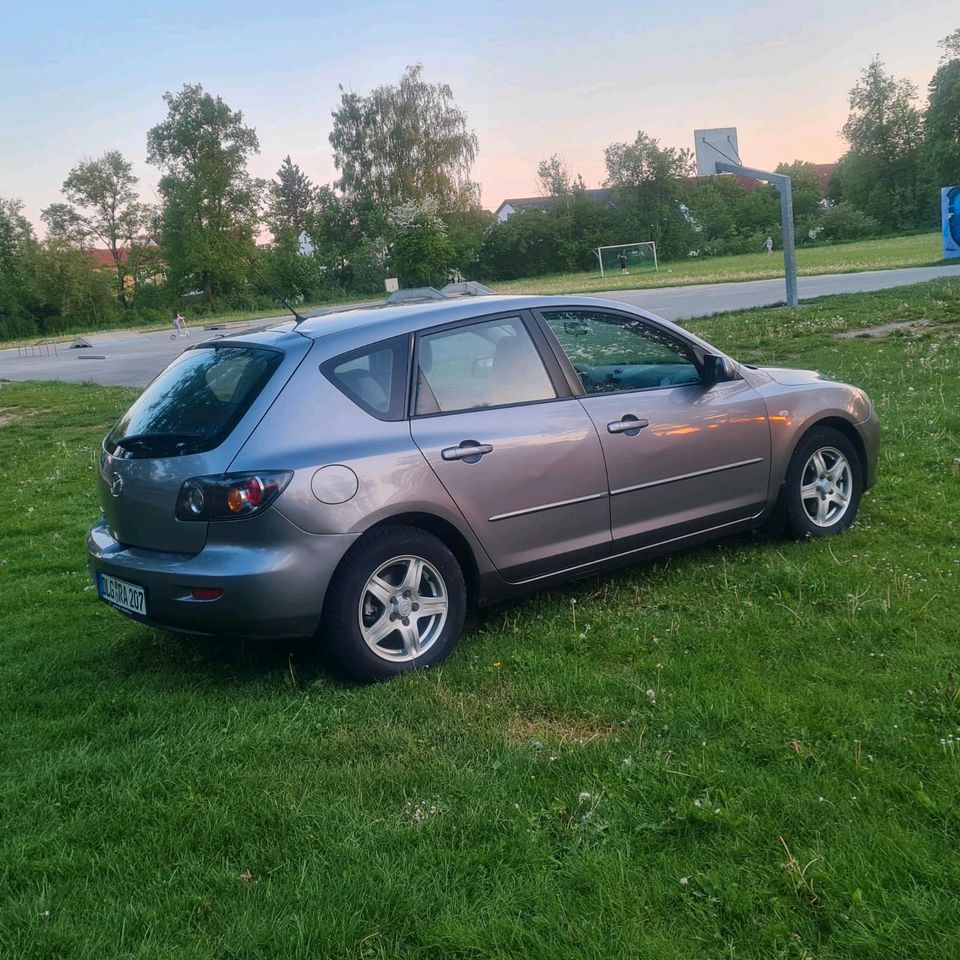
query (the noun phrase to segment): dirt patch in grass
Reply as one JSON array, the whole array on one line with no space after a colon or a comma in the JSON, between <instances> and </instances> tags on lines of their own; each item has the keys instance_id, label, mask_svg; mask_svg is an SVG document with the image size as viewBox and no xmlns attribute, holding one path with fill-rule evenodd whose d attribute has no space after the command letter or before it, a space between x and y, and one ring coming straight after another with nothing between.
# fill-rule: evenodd
<instances>
[{"instance_id":1,"label":"dirt patch in grass","mask_svg":"<svg viewBox=\"0 0 960 960\"><path fill-rule=\"evenodd\" d=\"M40 412L39 410L13 407L0 407L0 428L7 426Z\"/></svg>"},{"instance_id":2,"label":"dirt patch in grass","mask_svg":"<svg viewBox=\"0 0 960 960\"><path fill-rule=\"evenodd\" d=\"M512 746L523 745L537 740L559 744L572 742L582 744L611 735L624 727L626 723L609 721L599 717L579 718L535 716L516 716L509 721L507 732L507 740Z\"/></svg>"},{"instance_id":3,"label":"dirt patch in grass","mask_svg":"<svg viewBox=\"0 0 960 960\"><path fill-rule=\"evenodd\" d=\"M896 331L920 332L930 326L932 322L925 320L917 321L898 321L881 324L873 327L861 328L844 331L836 334L837 339L846 340L863 337L877 339L883 338Z\"/></svg>"}]
</instances>

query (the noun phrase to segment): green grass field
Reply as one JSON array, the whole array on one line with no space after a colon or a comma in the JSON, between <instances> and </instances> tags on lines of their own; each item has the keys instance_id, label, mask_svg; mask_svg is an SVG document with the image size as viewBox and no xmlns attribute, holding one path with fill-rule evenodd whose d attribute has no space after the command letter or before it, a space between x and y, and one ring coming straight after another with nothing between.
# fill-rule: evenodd
<instances>
[{"instance_id":1,"label":"green grass field","mask_svg":"<svg viewBox=\"0 0 960 960\"><path fill-rule=\"evenodd\" d=\"M775 250L769 257L765 252L663 263L658 272L646 270L622 276L616 268L601 278L599 271L553 275L491 284L498 293L546 295L765 279L783 276L783 250ZM800 275L855 272L942 263L941 237L939 232L843 244L797 248L797 268Z\"/></svg>"},{"instance_id":2,"label":"green grass field","mask_svg":"<svg viewBox=\"0 0 960 960\"><path fill-rule=\"evenodd\" d=\"M81 540L98 511L94 490L95 451L103 433L134 395L131 390L35 383L0 384L0 475L6 495L0 526L0 954L15 960L138 958L463 958L802 959L956 958L960 925L960 693L960 471L960 281L942 281L888 292L826 299L801 308L754 311L699 321L696 330L745 360L813 367L868 388L885 428L878 486L864 499L860 520L846 536L828 541L789 542L742 537L582 582L473 616L462 646L441 669L373 688L350 687L329 679L302 649L178 639L129 622L97 602L86 569ZM884 322L913 323L881 339L833 336Z\"/></svg>"}]
</instances>

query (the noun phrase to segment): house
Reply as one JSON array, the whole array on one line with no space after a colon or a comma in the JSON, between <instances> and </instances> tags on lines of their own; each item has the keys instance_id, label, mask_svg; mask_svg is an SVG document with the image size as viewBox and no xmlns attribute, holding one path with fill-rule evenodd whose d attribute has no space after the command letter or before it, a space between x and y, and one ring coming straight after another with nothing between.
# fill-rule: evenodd
<instances>
[{"instance_id":1,"label":"house","mask_svg":"<svg viewBox=\"0 0 960 960\"><path fill-rule=\"evenodd\" d=\"M137 282L158 285L166 281L166 265L159 256L159 248L155 241L149 240L146 244L137 248L134 256L131 260L130 248L124 247L119 252L119 263L127 269L124 278L124 291L129 292ZM83 251L93 262L94 269L99 272L105 270L114 271L118 268L110 248L92 248Z\"/></svg>"},{"instance_id":2,"label":"house","mask_svg":"<svg viewBox=\"0 0 960 960\"><path fill-rule=\"evenodd\" d=\"M556 202L556 198L551 196L506 199L496 208L494 215L497 221L503 223L521 209L533 209L547 212ZM583 196L595 202L612 206L615 205L614 188L595 188L582 191Z\"/></svg>"}]
</instances>

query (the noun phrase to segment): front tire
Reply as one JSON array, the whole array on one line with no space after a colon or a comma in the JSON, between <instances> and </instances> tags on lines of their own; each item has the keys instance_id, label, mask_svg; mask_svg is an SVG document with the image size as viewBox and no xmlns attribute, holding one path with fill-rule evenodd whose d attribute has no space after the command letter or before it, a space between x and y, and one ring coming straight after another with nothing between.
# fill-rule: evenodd
<instances>
[{"instance_id":1,"label":"front tire","mask_svg":"<svg viewBox=\"0 0 960 960\"><path fill-rule=\"evenodd\" d=\"M332 669L340 675L364 682L378 681L438 664L450 654L461 636L466 608L466 591L463 575L455 556L440 539L418 528L397 525L372 531L357 541L342 561L328 587L321 627L321 650Z\"/></svg>"},{"instance_id":2,"label":"front tire","mask_svg":"<svg viewBox=\"0 0 960 960\"><path fill-rule=\"evenodd\" d=\"M800 441L790 461L783 491L783 503L787 532L800 537L823 537L839 534L848 528L855 519L863 492L863 471L859 456L852 442L840 432L830 427L815 428Z\"/></svg>"}]
</instances>

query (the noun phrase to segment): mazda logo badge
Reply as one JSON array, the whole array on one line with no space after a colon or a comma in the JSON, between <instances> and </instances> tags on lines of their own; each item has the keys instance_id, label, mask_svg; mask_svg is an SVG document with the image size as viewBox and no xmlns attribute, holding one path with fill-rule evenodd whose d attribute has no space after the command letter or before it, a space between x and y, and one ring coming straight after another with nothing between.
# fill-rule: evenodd
<instances>
[{"instance_id":1,"label":"mazda logo badge","mask_svg":"<svg viewBox=\"0 0 960 960\"><path fill-rule=\"evenodd\" d=\"M115 498L119 497L122 491L123 485L123 478L118 474L114 474L109 485L110 494Z\"/></svg>"}]
</instances>

